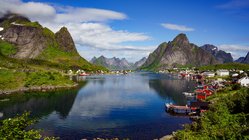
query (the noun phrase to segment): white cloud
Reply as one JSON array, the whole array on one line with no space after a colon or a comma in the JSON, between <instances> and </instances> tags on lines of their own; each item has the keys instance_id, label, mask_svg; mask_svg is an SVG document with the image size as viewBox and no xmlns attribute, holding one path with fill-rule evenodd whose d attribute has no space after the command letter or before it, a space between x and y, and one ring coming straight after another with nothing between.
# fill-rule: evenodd
<instances>
[{"instance_id":1,"label":"white cloud","mask_svg":"<svg viewBox=\"0 0 249 140\"><path fill-rule=\"evenodd\" d=\"M148 54L152 47L148 46L144 47L140 46L132 46L124 45L124 43L130 42L145 41L150 39L150 37L143 33L135 33L124 30L114 30L108 25L106 21L113 20L120 20L127 19L127 16L123 13L118 12L109 10L92 8L73 7L67 6L56 6L45 3L35 2L24 2L20 0L2 0L0 7L0 13L12 12L24 15L28 17L33 21L38 21L44 26L50 28L54 32L58 31L62 26L66 26L73 37L74 41L77 45L78 50L84 50L83 57L91 57L96 56L104 50L113 56L119 57L120 54L129 54L130 59L132 54L136 54L134 59L140 59ZM92 50L96 49L95 54ZM91 50L91 56L89 55ZM122 51L122 53L119 52Z\"/></svg>"},{"instance_id":2,"label":"white cloud","mask_svg":"<svg viewBox=\"0 0 249 140\"><path fill-rule=\"evenodd\" d=\"M223 44L218 46L220 50L225 50L223 51L229 52L231 53L234 59L236 59L240 57L244 57L249 51L249 47L248 45L244 45L228 44Z\"/></svg>"},{"instance_id":3,"label":"white cloud","mask_svg":"<svg viewBox=\"0 0 249 140\"><path fill-rule=\"evenodd\" d=\"M160 25L167 29L181 31L194 31L194 28L191 28L184 25L180 25L168 23L163 23Z\"/></svg>"},{"instance_id":4,"label":"white cloud","mask_svg":"<svg viewBox=\"0 0 249 140\"><path fill-rule=\"evenodd\" d=\"M23 15L35 20L40 19L40 20L53 19L56 13L55 9L51 6L47 4L36 2L30 2L24 3L18 0L2 0L1 3L0 7L0 11L1 15L2 15L8 12L11 12Z\"/></svg>"},{"instance_id":5,"label":"white cloud","mask_svg":"<svg viewBox=\"0 0 249 140\"><path fill-rule=\"evenodd\" d=\"M221 5L218 5L217 8L226 9L239 9L248 8L249 6L249 1L247 0L230 0L230 1Z\"/></svg>"},{"instance_id":6,"label":"white cloud","mask_svg":"<svg viewBox=\"0 0 249 140\"><path fill-rule=\"evenodd\" d=\"M84 8L66 7L62 7L64 8L59 8L62 13L58 14L57 15L55 21L61 23L74 22L78 23L79 22L96 21L104 21L112 19L119 20L126 19L127 17L125 14L109 10L98 9L92 8Z\"/></svg>"}]
</instances>

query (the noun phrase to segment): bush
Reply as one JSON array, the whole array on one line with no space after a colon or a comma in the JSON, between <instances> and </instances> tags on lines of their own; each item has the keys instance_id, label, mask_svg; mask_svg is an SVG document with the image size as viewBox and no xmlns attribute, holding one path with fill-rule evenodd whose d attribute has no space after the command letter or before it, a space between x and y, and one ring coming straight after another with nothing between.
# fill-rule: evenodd
<instances>
[{"instance_id":1,"label":"bush","mask_svg":"<svg viewBox=\"0 0 249 140\"><path fill-rule=\"evenodd\" d=\"M36 122L38 122L34 119L29 118L30 114L30 112L26 112L19 116L18 114L17 116L13 118L9 118L1 121L0 124L0 138L6 140L11 139L30 139L34 140L34 139L38 140L42 138L42 135L40 134L41 130L30 129L30 126ZM42 139L47 140L55 140L60 138L50 137L45 137Z\"/></svg>"}]
</instances>

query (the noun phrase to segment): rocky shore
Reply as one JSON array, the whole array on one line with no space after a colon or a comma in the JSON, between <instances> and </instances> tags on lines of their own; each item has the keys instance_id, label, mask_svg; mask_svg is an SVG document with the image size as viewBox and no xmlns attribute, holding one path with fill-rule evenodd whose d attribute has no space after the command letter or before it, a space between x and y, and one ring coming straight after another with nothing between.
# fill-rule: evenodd
<instances>
[{"instance_id":1,"label":"rocky shore","mask_svg":"<svg viewBox=\"0 0 249 140\"><path fill-rule=\"evenodd\" d=\"M26 87L22 87L17 89L11 90L0 90L0 95L6 94L19 93L27 92L38 91L44 92L53 91L61 89L69 89L77 87L79 85L76 83L72 85L56 86L40 86Z\"/></svg>"}]
</instances>

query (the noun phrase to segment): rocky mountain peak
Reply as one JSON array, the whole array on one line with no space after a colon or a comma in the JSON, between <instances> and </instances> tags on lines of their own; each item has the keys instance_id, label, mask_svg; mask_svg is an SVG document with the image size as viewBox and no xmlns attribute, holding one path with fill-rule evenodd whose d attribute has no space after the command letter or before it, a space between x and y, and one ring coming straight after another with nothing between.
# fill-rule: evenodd
<instances>
[{"instance_id":1,"label":"rocky mountain peak","mask_svg":"<svg viewBox=\"0 0 249 140\"><path fill-rule=\"evenodd\" d=\"M184 66L194 66L194 67L206 65L217 64L218 62L211 54L200 48L196 45L192 43L188 43L190 42L185 34L179 34L172 41L168 43L164 43L160 44L156 50L152 53L150 54L148 58L145 62L140 68L146 70L156 70L165 69Z\"/></svg>"},{"instance_id":2,"label":"rocky mountain peak","mask_svg":"<svg viewBox=\"0 0 249 140\"><path fill-rule=\"evenodd\" d=\"M0 19L0 26L4 26L5 23L5 25L8 24L15 22L19 22L17 23L24 22L31 22L27 17L17 14L11 13L7 13L9 14L6 14L2 17Z\"/></svg>"},{"instance_id":3,"label":"rocky mountain peak","mask_svg":"<svg viewBox=\"0 0 249 140\"><path fill-rule=\"evenodd\" d=\"M69 52L77 52L77 50L76 50L74 42L69 32L66 27L62 27L59 31L55 33L55 35L56 41L57 41L60 48L61 49L64 51Z\"/></svg>"},{"instance_id":4,"label":"rocky mountain peak","mask_svg":"<svg viewBox=\"0 0 249 140\"><path fill-rule=\"evenodd\" d=\"M202 46L201 47L201 48L214 56L219 62L224 63L228 63L233 62L233 59L231 53L228 53L222 50L219 50L218 47L215 46L210 44L206 44Z\"/></svg>"},{"instance_id":5,"label":"rocky mountain peak","mask_svg":"<svg viewBox=\"0 0 249 140\"><path fill-rule=\"evenodd\" d=\"M177 35L173 40L173 43L177 43L179 45L188 45L189 43L189 41L186 35L187 34L180 33L182 34Z\"/></svg>"},{"instance_id":6,"label":"rocky mountain peak","mask_svg":"<svg viewBox=\"0 0 249 140\"><path fill-rule=\"evenodd\" d=\"M249 64L249 51L244 59L243 63Z\"/></svg>"}]
</instances>

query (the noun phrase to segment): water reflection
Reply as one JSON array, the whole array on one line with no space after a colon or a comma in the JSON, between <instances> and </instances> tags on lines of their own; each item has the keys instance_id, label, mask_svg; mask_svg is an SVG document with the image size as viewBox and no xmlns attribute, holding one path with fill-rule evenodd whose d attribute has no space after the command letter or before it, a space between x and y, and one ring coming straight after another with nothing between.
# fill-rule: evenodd
<instances>
[{"instance_id":1,"label":"water reflection","mask_svg":"<svg viewBox=\"0 0 249 140\"><path fill-rule=\"evenodd\" d=\"M39 117L46 116L55 111L56 112L58 113L61 119L65 119L68 115L71 109L78 91L77 89L72 89L70 90L56 91L52 92L42 93L35 92L37 93L26 93L20 94L22 93L10 95L0 96L1 100L8 99L8 101L1 101L0 104L0 112L3 113L3 117L0 119L2 119L15 116L16 114L20 114L24 112L25 111L30 111L32 116ZM82 87L86 85L86 82L81 84Z\"/></svg>"},{"instance_id":2,"label":"water reflection","mask_svg":"<svg viewBox=\"0 0 249 140\"><path fill-rule=\"evenodd\" d=\"M186 118L176 118L165 113L164 108L164 104L166 101L174 102L178 104L183 104L187 101L181 93L189 88L192 88L192 83L184 80L179 80L169 75L165 75L150 73L134 73L136 74L120 75L108 75L84 77L84 79L77 79L80 80L87 81L79 89L61 92L55 92L51 94L43 93L42 95L38 94L32 94L18 95L11 97L9 102L3 103L0 102L0 112L4 112L4 117L8 117L26 110L32 111L33 115L41 117L40 122L34 126L37 128L47 130L43 132L47 135L59 136L63 139L79 139L86 138L90 139L97 137L113 138L114 137L136 139L148 139L159 138L164 135L168 134L177 129L181 128L181 124L190 121Z\"/></svg>"},{"instance_id":3,"label":"water reflection","mask_svg":"<svg viewBox=\"0 0 249 140\"><path fill-rule=\"evenodd\" d=\"M187 102L185 98L186 98L182 93L182 92L191 91L194 89L194 85L192 81L181 80L177 79L167 80L157 80L153 79L155 80L150 80L149 83L150 87L154 89L161 98L167 100L172 100L173 102L174 103L180 105L185 105Z\"/></svg>"}]
</instances>

